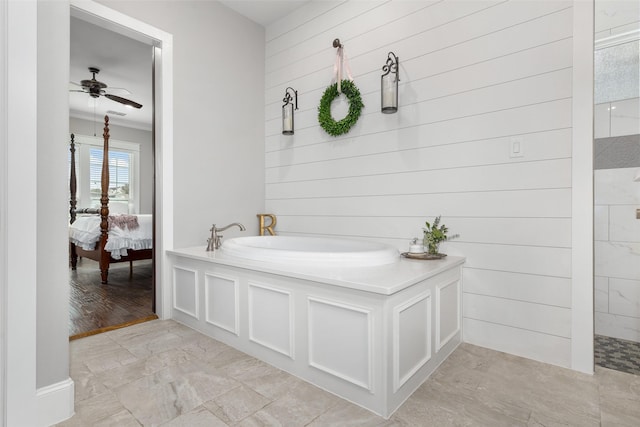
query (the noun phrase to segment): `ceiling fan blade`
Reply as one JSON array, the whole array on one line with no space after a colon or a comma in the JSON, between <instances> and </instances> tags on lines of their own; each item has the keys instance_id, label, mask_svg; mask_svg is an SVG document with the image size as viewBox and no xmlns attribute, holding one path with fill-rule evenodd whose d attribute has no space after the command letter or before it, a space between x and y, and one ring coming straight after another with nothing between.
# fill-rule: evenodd
<instances>
[{"instance_id":1,"label":"ceiling fan blade","mask_svg":"<svg viewBox=\"0 0 640 427\"><path fill-rule=\"evenodd\" d=\"M126 88L122 88L108 87L107 91L108 91L109 94L122 95L131 95L132 93L128 90Z\"/></svg>"},{"instance_id":2,"label":"ceiling fan blade","mask_svg":"<svg viewBox=\"0 0 640 427\"><path fill-rule=\"evenodd\" d=\"M115 95L109 94L104 94L104 96L111 100L139 109L143 106L142 105L136 102Z\"/></svg>"}]
</instances>

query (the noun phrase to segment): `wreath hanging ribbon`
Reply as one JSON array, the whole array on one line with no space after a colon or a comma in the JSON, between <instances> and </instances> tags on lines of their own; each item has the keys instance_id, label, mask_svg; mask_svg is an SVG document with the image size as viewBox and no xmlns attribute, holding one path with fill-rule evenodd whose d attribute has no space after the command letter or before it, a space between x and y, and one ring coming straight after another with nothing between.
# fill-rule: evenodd
<instances>
[{"instance_id":1,"label":"wreath hanging ribbon","mask_svg":"<svg viewBox=\"0 0 640 427\"><path fill-rule=\"evenodd\" d=\"M357 121L364 106L359 90L354 83L350 68L345 54L343 45L339 45L337 49L336 59L334 65L334 78L335 82L326 89L321 99L318 109L318 118L320 125L329 135L338 136L347 133L350 129ZM339 121L335 121L331 114L331 105L333 100L338 97L342 92L349 101L349 110L347 116ZM346 68L348 79L342 80L342 73L343 67Z\"/></svg>"},{"instance_id":2,"label":"wreath hanging ribbon","mask_svg":"<svg viewBox=\"0 0 640 427\"><path fill-rule=\"evenodd\" d=\"M337 84L338 93L342 93L341 87L342 77L342 72L345 67L349 81L353 82L353 79L346 55L344 53L344 48L341 44L337 49L336 58L334 64L334 77L333 77Z\"/></svg>"}]
</instances>

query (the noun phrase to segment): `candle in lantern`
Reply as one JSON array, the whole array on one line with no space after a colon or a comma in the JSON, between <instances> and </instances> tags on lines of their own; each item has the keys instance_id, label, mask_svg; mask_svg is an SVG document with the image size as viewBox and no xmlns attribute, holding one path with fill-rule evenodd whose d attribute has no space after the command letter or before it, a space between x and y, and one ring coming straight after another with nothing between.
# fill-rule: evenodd
<instances>
[{"instance_id":1,"label":"candle in lantern","mask_svg":"<svg viewBox=\"0 0 640 427\"><path fill-rule=\"evenodd\" d=\"M395 90L396 90L394 78L390 76L382 79L383 83L382 92L382 106L383 110L388 109L393 109L397 107L396 103L396 99Z\"/></svg>"},{"instance_id":2,"label":"candle in lantern","mask_svg":"<svg viewBox=\"0 0 640 427\"><path fill-rule=\"evenodd\" d=\"M293 106L290 104L283 108L283 133L288 134L292 134L293 132L293 114L292 116L293 110Z\"/></svg>"}]
</instances>

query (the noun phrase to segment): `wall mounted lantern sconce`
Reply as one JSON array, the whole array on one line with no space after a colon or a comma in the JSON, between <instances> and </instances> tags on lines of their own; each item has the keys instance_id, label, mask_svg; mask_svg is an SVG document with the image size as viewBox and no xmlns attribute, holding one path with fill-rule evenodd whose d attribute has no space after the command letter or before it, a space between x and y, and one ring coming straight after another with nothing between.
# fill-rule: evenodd
<instances>
[{"instance_id":1,"label":"wall mounted lantern sconce","mask_svg":"<svg viewBox=\"0 0 640 427\"><path fill-rule=\"evenodd\" d=\"M290 87L285 90L285 95L283 99L284 103L282 107L282 133L285 135L294 135L294 105L296 110L298 109L297 104L297 91Z\"/></svg>"},{"instance_id":2,"label":"wall mounted lantern sconce","mask_svg":"<svg viewBox=\"0 0 640 427\"><path fill-rule=\"evenodd\" d=\"M397 112L398 108L398 83L399 79L398 75L399 63L399 59L393 52L389 52L386 63L382 68L383 73L381 77L381 109L382 113L391 114Z\"/></svg>"}]
</instances>

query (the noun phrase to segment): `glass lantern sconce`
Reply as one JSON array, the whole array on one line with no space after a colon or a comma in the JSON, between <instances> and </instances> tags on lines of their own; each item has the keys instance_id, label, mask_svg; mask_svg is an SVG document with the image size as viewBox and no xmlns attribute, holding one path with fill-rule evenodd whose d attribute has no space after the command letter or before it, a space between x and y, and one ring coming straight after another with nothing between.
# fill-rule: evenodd
<instances>
[{"instance_id":1,"label":"glass lantern sconce","mask_svg":"<svg viewBox=\"0 0 640 427\"><path fill-rule=\"evenodd\" d=\"M389 114L396 113L398 109L398 83L399 79L398 75L399 59L393 52L389 52L386 63L382 68L383 73L381 76L381 109L382 113Z\"/></svg>"},{"instance_id":2,"label":"glass lantern sconce","mask_svg":"<svg viewBox=\"0 0 640 427\"><path fill-rule=\"evenodd\" d=\"M285 95L283 99L284 103L282 107L282 131L283 135L294 135L294 105L296 110L298 109L297 104L297 91L290 87L285 90Z\"/></svg>"}]
</instances>

